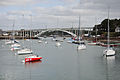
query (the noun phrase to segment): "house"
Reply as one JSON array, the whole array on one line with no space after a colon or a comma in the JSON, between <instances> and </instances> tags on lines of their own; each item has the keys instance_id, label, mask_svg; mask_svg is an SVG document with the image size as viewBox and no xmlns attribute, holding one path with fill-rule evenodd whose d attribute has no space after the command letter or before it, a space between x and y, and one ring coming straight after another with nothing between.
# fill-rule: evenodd
<instances>
[{"instance_id":1,"label":"house","mask_svg":"<svg viewBox=\"0 0 120 80\"><path fill-rule=\"evenodd\" d=\"M120 27L116 27L115 30L115 32L120 32Z\"/></svg>"}]
</instances>

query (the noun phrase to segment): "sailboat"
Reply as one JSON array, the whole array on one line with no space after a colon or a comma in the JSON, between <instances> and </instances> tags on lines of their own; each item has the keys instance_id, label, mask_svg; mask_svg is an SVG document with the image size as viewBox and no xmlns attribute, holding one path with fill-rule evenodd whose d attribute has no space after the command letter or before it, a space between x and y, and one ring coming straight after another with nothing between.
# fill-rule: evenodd
<instances>
[{"instance_id":1,"label":"sailboat","mask_svg":"<svg viewBox=\"0 0 120 80\"><path fill-rule=\"evenodd\" d=\"M78 50L86 49L86 46L83 40L82 41L82 37L80 35L80 15L79 17L79 22L78 35L78 43L79 43L77 47Z\"/></svg>"},{"instance_id":2,"label":"sailboat","mask_svg":"<svg viewBox=\"0 0 120 80\"><path fill-rule=\"evenodd\" d=\"M13 20L13 27L11 39L7 40L6 42L5 40L5 44L10 45L12 45L16 43L19 43L19 41L15 40L15 32L14 32L15 20Z\"/></svg>"},{"instance_id":3,"label":"sailboat","mask_svg":"<svg viewBox=\"0 0 120 80\"><path fill-rule=\"evenodd\" d=\"M15 20L13 20L13 26L12 37L11 50L13 51L21 49L20 48L20 44L18 44L18 42L19 41L15 40L15 33L14 29L15 25Z\"/></svg>"},{"instance_id":4,"label":"sailboat","mask_svg":"<svg viewBox=\"0 0 120 80\"><path fill-rule=\"evenodd\" d=\"M20 49L22 50L18 50L17 54L20 55L32 54L33 51L31 49L25 48ZM24 40L24 29L23 31L23 42ZM24 14L23 17L24 19Z\"/></svg>"},{"instance_id":5,"label":"sailboat","mask_svg":"<svg viewBox=\"0 0 120 80\"><path fill-rule=\"evenodd\" d=\"M115 54L115 50L114 52L113 48L110 48L110 35L109 31L110 33L109 28L109 8L108 10L108 29L107 42L107 48L103 53L103 55L107 56L105 57L110 56L114 56Z\"/></svg>"}]
</instances>

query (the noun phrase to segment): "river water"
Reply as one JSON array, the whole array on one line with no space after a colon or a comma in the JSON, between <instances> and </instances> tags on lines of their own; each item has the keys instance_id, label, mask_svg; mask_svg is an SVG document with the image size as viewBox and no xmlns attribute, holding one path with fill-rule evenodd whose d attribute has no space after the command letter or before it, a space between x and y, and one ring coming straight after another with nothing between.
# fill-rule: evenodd
<instances>
[{"instance_id":1,"label":"river water","mask_svg":"<svg viewBox=\"0 0 120 80\"><path fill-rule=\"evenodd\" d=\"M10 46L9 45L5 45L5 41L1 40L0 43L0 80L119 80L120 78L120 48L115 48L116 52L116 54L114 57L110 57L106 58L102 56L103 54L104 47L97 46L93 46L87 45L87 49L85 50L77 50L77 45L73 44L67 43L67 39L63 42L61 42L61 46L57 47L55 46L56 42L52 41L51 38L49 38L45 40L49 43L47 44L43 43L45 42L39 43L38 44L38 40L33 40L27 41L26 39L23 43L23 40L20 40L20 44L25 46L26 47L31 48L34 52L34 54L37 54L43 57L44 58L40 61L28 63L22 63L22 59L23 60L25 56L23 56L15 55L16 52L10 50Z\"/></svg>"}]
</instances>

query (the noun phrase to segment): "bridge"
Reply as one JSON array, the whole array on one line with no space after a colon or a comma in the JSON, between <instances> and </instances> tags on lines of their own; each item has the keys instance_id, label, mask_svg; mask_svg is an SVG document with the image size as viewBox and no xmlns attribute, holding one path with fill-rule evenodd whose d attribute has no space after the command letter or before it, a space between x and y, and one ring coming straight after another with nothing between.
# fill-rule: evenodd
<instances>
[{"instance_id":1,"label":"bridge","mask_svg":"<svg viewBox=\"0 0 120 80\"><path fill-rule=\"evenodd\" d=\"M40 36L46 32L50 32L59 31L63 32L75 37L77 35L69 31L60 29L47 29L45 30L40 32L39 34L35 35L35 37L39 37Z\"/></svg>"},{"instance_id":2,"label":"bridge","mask_svg":"<svg viewBox=\"0 0 120 80\"><path fill-rule=\"evenodd\" d=\"M35 37L39 37L46 32L50 32L59 31L66 33L74 37L77 36L79 30L77 29L79 28L47 28L49 29L45 29L40 31L39 32L36 36L35 34ZM81 28L81 31L85 30L83 31L88 31L88 32L93 30L93 28L91 27L86 27L84 28L85 27Z\"/></svg>"},{"instance_id":3,"label":"bridge","mask_svg":"<svg viewBox=\"0 0 120 80\"><path fill-rule=\"evenodd\" d=\"M14 30L16 36L19 36L24 37L22 36L26 37L30 37L28 38L33 37L42 37L40 36L47 32L50 33L48 32L53 32L57 31L65 33L69 35L74 36L78 35L78 30L79 32L78 28L48 28L46 29L39 29L25 30L26 29L16 30L15 31ZM83 35L85 33L82 31L87 31L89 35L90 33L93 29L93 27L82 27L80 33L81 31ZM7 31L8 34L10 34L14 31L11 30L12 31ZM64 34L63 33L63 35L64 35Z\"/></svg>"}]
</instances>

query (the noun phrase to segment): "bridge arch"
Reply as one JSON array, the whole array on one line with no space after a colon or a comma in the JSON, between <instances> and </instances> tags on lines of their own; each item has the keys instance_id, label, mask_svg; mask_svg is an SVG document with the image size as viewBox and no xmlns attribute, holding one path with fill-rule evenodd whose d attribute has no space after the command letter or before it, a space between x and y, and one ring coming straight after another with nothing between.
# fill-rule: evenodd
<instances>
[{"instance_id":1,"label":"bridge arch","mask_svg":"<svg viewBox=\"0 0 120 80\"><path fill-rule=\"evenodd\" d=\"M48 31L51 32L55 31L59 31L67 33L74 37L77 35L73 33L65 30L57 29L49 29L47 30L41 31L40 33L35 36L35 37L39 37L43 34Z\"/></svg>"}]
</instances>

